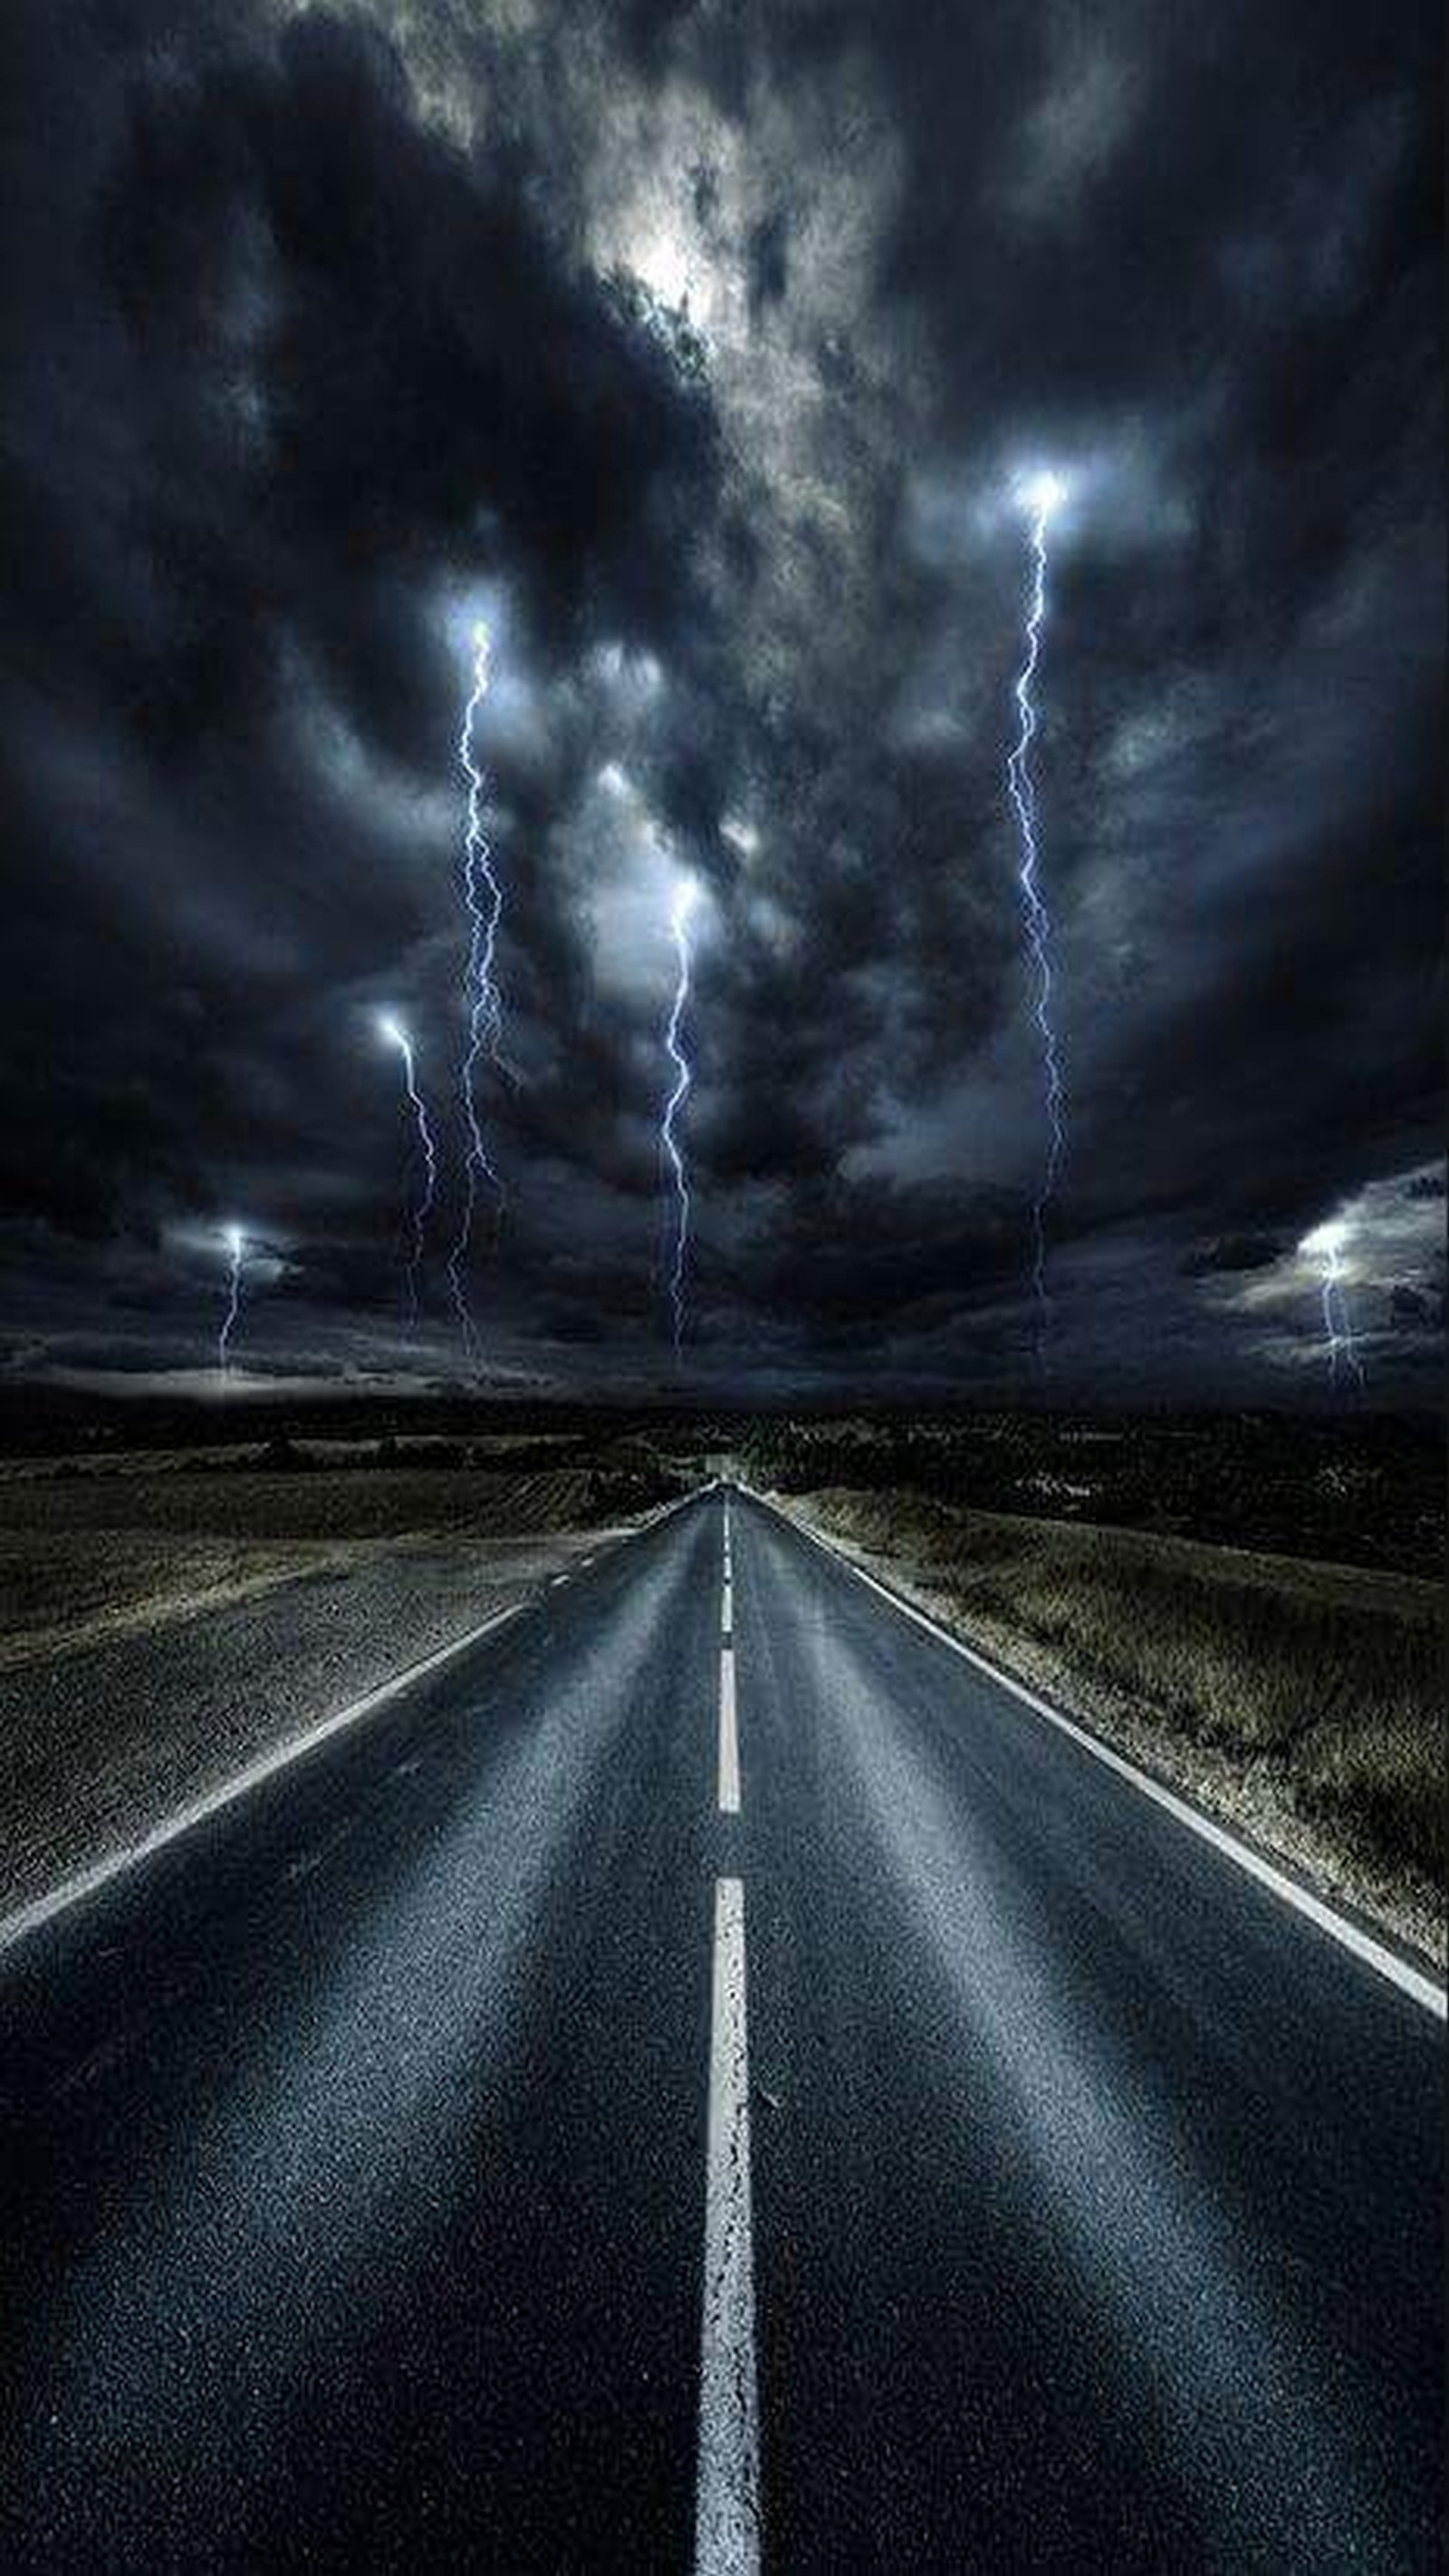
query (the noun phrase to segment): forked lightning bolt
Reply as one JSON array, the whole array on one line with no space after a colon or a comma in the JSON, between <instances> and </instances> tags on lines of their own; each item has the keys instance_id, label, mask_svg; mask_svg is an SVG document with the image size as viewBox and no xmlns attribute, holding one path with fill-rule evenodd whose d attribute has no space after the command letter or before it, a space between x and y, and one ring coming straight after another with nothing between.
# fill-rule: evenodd
<instances>
[{"instance_id":1,"label":"forked lightning bolt","mask_svg":"<svg viewBox=\"0 0 1449 2576\"><path fill-rule=\"evenodd\" d=\"M1353 1327L1344 1283L1343 1262L1349 1231L1346 1221L1336 1218L1317 1227L1302 1241L1301 1251L1321 1266L1321 1300L1331 1384L1337 1387L1346 1371L1361 1391L1366 1384L1366 1374Z\"/></svg>"},{"instance_id":2,"label":"forked lightning bolt","mask_svg":"<svg viewBox=\"0 0 1449 2576\"><path fill-rule=\"evenodd\" d=\"M691 1201L687 1167L677 1124L692 1083L690 1062L683 1044L684 1017L692 989L689 923L698 899L698 885L689 877L677 885L671 905L670 928L676 955L676 981L665 1036L665 1049L673 1069L672 1086L665 1101L661 1123L661 1149L670 1171L673 1202L666 1233L666 1288L670 1306L672 1339L676 1360L681 1358L685 1327L687 1270L690 1245Z\"/></svg>"},{"instance_id":3,"label":"forked lightning bolt","mask_svg":"<svg viewBox=\"0 0 1449 2576\"><path fill-rule=\"evenodd\" d=\"M1040 884L1035 785L1031 757L1038 726L1034 694L1047 608L1048 535L1052 518L1066 496L1060 478L1046 472L1032 478L1020 494L1029 516L1031 561L1022 660L1013 689L1019 729L1006 764L1007 786L1020 844L1019 887L1033 987L1033 1014L1039 1036L1047 1139L1045 1158L1033 1202L1033 1284L1037 1307L1037 1359L1043 1365L1051 1311L1046 1281L1048 1208L1055 1190L1065 1146L1065 1094L1053 1014L1054 994L1050 914Z\"/></svg>"},{"instance_id":4,"label":"forked lightning bolt","mask_svg":"<svg viewBox=\"0 0 1449 2576\"><path fill-rule=\"evenodd\" d=\"M412 1246L406 1269L409 1316L414 1321L418 1316L420 1301L420 1280L427 1226L436 1195L437 1165L434 1139L426 1104L417 1082L413 1048L406 1030L393 1015L383 1015L378 1022L380 1036L399 1053L403 1067L405 1095L416 1132L420 1165L420 1184L413 1201L410 1218Z\"/></svg>"},{"instance_id":5,"label":"forked lightning bolt","mask_svg":"<svg viewBox=\"0 0 1449 2576\"><path fill-rule=\"evenodd\" d=\"M480 709L488 691L490 638L485 624L474 628L474 658L457 751L465 783L465 814L460 890L469 927L464 982L468 1034L458 1076L465 1135L464 1186L458 1232L448 1259L448 1276L467 1355L475 1361L479 1351L477 1330L465 1278L481 1182L502 1202L502 1184L488 1152L477 1102L477 1071L483 1058L501 1066L501 999L494 971L503 895L484 826L482 808L485 780L475 752L475 732Z\"/></svg>"},{"instance_id":6,"label":"forked lightning bolt","mask_svg":"<svg viewBox=\"0 0 1449 2576\"><path fill-rule=\"evenodd\" d=\"M227 1229L224 1237L228 1260L228 1276L225 1311L218 1331L217 1346L217 1362L220 1373L226 1377L230 1368L230 1342L239 1318L241 1306L245 1240L240 1228L233 1226Z\"/></svg>"}]
</instances>

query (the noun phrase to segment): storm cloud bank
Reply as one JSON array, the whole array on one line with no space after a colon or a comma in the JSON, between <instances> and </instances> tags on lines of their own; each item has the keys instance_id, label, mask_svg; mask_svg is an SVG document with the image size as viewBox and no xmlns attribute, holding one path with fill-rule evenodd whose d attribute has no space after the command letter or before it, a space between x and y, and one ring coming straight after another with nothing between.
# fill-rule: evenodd
<instances>
[{"instance_id":1,"label":"storm cloud bank","mask_svg":"<svg viewBox=\"0 0 1449 2576\"><path fill-rule=\"evenodd\" d=\"M453 1084L463 1017L456 739L474 621L488 619L496 678L481 733L507 918L499 962L510 1073L485 1091L508 1214L479 1240L473 1295L497 1383L635 1388L675 1380L661 1311L658 1128L673 886L699 879L689 1121L697 1233L687 1362L702 1386L1032 1392L1029 1224L1043 1131L1002 771L1024 596L1019 475L1050 463L1072 495L1055 538L1037 761L1044 874L1055 918L1070 1135L1051 1239L1052 1393L1307 1400L1327 1394L1313 1234L1335 1219L1370 1387L1393 1402L1433 1388L1443 1323L1437 724L1441 626L1438 32L1429 10L1224 6L1193 28L1150 6L902 10L791 0L764 7L169 8L134 0L63 12L24 1L7 15L5 493L18 538L1 703L10 790L4 1323L14 1369L156 1376L205 1364L230 1222L249 1234L248 1369L361 1380L459 1369L441 1270L460 1155ZM404 1328L396 1241L407 1150L375 1017L404 1012L437 1104L447 1187L423 1324Z\"/></svg>"}]
</instances>

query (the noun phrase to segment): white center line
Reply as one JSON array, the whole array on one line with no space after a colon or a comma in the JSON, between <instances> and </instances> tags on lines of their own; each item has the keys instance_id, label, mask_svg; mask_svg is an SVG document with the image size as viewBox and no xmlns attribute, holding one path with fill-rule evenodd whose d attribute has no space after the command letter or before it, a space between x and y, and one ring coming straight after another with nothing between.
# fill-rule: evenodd
<instances>
[{"instance_id":1,"label":"white center line","mask_svg":"<svg viewBox=\"0 0 1449 2576\"><path fill-rule=\"evenodd\" d=\"M754 2576L760 2565L759 2425L755 2350L743 1887L737 1878L716 1881L695 2557L698 2576Z\"/></svg>"},{"instance_id":2,"label":"white center line","mask_svg":"<svg viewBox=\"0 0 1449 2576\"><path fill-rule=\"evenodd\" d=\"M736 1814L740 1812L740 1781L734 1657L732 1648L721 1647L720 1667L718 1770L717 1808L723 1813Z\"/></svg>"}]
</instances>

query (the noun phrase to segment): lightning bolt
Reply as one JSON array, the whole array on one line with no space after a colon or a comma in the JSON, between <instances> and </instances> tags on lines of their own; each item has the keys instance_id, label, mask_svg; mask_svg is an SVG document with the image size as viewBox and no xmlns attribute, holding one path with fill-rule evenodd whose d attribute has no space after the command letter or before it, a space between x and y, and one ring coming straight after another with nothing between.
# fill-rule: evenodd
<instances>
[{"instance_id":1,"label":"lightning bolt","mask_svg":"<svg viewBox=\"0 0 1449 2576\"><path fill-rule=\"evenodd\" d=\"M690 920L699 896L696 880L685 877L675 889L669 921L677 963L676 982L665 1034L665 1049L675 1075L663 1108L660 1131L662 1156L668 1164L674 1203L668 1227L666 1287L671 1312L672 1338L676 1361L681 1358L685 1324L687 1271L690 1237L691 1202L687 1166L678 1137L677 1122L692 1083L691 1067L680 1038L691 988Z\"/></svg>"},{"instance_id":2,"label":"lightning bolt","mask_svg":"<svg viewBox=\"0 0 1449 2576\"><path fill-rule=\"evenodd\" d=\"M217 1338L217 1364L220 1373L224 1379L230 1372L230 1341L239 1317L241 1306L245 1240L240 1228L233 1226L227 1229L224 1237L228 1260L227 1302Z\"/></svg>"},{"instance_id":3,"label":"lightning bolt","mask_svg":"<svg viewBox=\"0 0 1449 2576\"><path fill-rule=\"evenodd\" d=\"M446 1266L467 1356L476 1363L479 1353L477 1329L468 1296L465 1273L472 1240L480 1182L492 1190L502 1208L503 1185L489 1155L478 1110L476 1088L479 1065L486 1057L503 1071L501 998L493 969L504 898L483 823L482 808L485 779L473 750L478 713L488 690L490 640L485 624L474 628L474 660L458 745L458 756L465 783L465 823L459 888L469 927L464 983L468 1036L458 1075L466 1143L463 1199L457 1235Z\"/></svg>"},{"instance_id":4,"label":"lightning bolt","mask_svg":"<svg viewBox=\"0 0 1449 2576\"><path fill-rule=\"evenodd\" d=\"M1019 730L1006 762L1007 789L1021 847L1018 880L1033 987L1033 1014L1040 1042L1047 1148L1033 1204L1033 1285L1038 1315L1036 1346L1038 1366L1043 1366L1052 1310L1046 1284L1048 1209L1056 1187L1065 1146L1064 1084L1053 1018L1054 981L1051 954L1051 918L1040 886L1035 783L1030 759L1039 724L1033 694L1040 659L1042 631L1047 611L1048 534L1052 518L1066 494L1058 477L1045 473L1032 478L1021 496L1029 514L1031 571L1028 584L1023 657L1013 688Z\"/></svg>"},{"instance_id":5,"label":"lightning bolt","mask_svg":"<svg viewBox=\"0 0 1449 2576\"><path fill-rule=\"evenodd\" d=\"M1322 1264L1321 1301L1331 1383L1337 1388L1347 1371L1361 1392L1367 1381L1353 1326L1344 1283L1343 1257L1348 1235L1348 1226L1340 1218L1321 1225L1305 1238L1300 1250Z\"/></svg>"},{"instance_id":6,"label":"lightning bolt","mask_svg":"<svg viewBox=\"0 0 1449 2576\"><path fill-rule=\"evenodd\" d=\"M427 1224L436 1196L437 1166L434 1140L425 1100L417 1084L414 1052L407 1032L395 1017L385 1014L378 1022L380 1036L399 1053L403 1067L405 1095L416 1128L422 1181L411 1211L412 1249L407 1265L409 1319L417 1320L420 1303L420 1278Z\"/></svg>"}]
</instances>

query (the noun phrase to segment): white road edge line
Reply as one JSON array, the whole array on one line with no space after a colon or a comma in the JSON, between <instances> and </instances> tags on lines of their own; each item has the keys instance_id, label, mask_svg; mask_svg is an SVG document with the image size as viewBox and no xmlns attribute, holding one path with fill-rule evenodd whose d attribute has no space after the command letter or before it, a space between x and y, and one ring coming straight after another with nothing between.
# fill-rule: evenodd
<instances>
[{"instance_id":1,"label":"white road edge line","mask_svg":"<svg viewBox=\"0 0 1449 2576\"><path fill-rule=\"evenodd\" d=\"M1444 1986L1347 1917L1213 1817L1147 1773L1097 1735L1062 1712L851 1559L848 1555L752 1487L744 1486L744 1492L895 1608L1147 1797L1377 1973L1439 2019L1449 2018L1449 1999Z\"/></svg>"},{"instance_id":2,"label":"white road edge line","mask_svg":"<svg viewBox=\"0 0 1449 2576\"><path fill-rule=\"evenodd\" d=\"M695 2566L698 2576L755 2576L760 2566L760 2472L753 2273L744 1900L741 1880L726 1877L716 1881L696 2509Z\"/></svg>"},{"instance_id":3,"label":"white road edge line","mask_svg":"<svg viewBox=\"0 0 1449 2576\"><path fill-rule=\"evenodd\" d=\"M126 1845L26 1903L0 1922L0 1955L35 1931L247 1795L334 1736L349 1729L542 1599L543 1591L509 1605L392 1676L376 1688L269 1751L166 1818L132 1844ZM625 1545L692 1501L703 1487L653 1510L613 1545ZM577 1560L562 1580L594 1561L593 1556Z\"/></svg>"},{"instance_id":4,"label":"white road edge line","mask_svg":"<svg viewBox=\"0 0 1449 2576\"><path fill-rule=\"evenodd\" d=\"M740 1780L734 1654L729 1646L721 1646L720 1667L717 1806L720 1813L738 1814L740 1810Z\"/></svg>"},{"instance_id":5,"label":"white road edge line","mask_svg":"<svg viewBox=\"0 0 1449 2576\"><path fill-rule=\"evenodd\" d=\"M164 1820L136 1842L120 1849L27 1904L0 1924L0 1952L8 1949L28 1934L181 1837L203 1821L236 1802L324 1742L358 1722L518 1614L525 1604L516 1602L410 1666L374 1690L267 1753Z\"/></svg>"}]
</instances>

